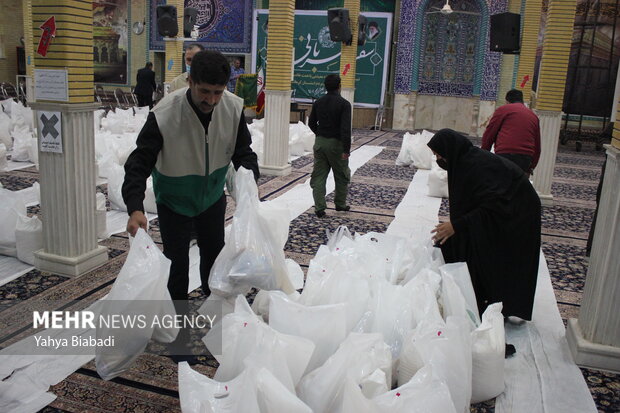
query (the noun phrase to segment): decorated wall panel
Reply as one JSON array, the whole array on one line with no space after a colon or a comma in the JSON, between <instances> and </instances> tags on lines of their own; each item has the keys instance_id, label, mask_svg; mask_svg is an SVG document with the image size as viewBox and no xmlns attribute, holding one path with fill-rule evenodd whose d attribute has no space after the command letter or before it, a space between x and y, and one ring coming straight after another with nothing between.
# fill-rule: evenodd
<instances>
[{"instance_id":1,"label":"decorated wall panel","mask_svg":"<svg viewBox=\"0 0 620 413\"><path fill-rule=\"evenodd\" d=\"M202 43L205 47L227 53L249 53L251 48L252 20L252 0L238 0L234 1L220 0L185 0L185 7L191 7L198 10L197 22L199 33L197 42ZM164 50L163 38L157 33L156 18L156 7L160 4L166 4L164 0L151 0L151 13L150 48L154 50ZM182 28L179 28L181 37L183 35Z\"/></svg>"}]
</instances>

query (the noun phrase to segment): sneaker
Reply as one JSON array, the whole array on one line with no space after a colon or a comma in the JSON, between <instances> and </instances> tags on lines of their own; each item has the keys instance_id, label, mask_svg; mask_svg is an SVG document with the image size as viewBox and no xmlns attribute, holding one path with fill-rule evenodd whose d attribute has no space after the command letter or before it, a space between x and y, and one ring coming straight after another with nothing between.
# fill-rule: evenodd
<instances>
[{"instance_id":1,"label":"sneaker","mask_svg":"<svg viewBox=\"0 0 620 413\"><path fill-rule=\"evenodd\" d=\"M325 216L326 214L327 213L323 210L319 210L315 211L315 213L318 218L321 218Z\"/></svg>"},{"instance_id":2,"label":"sneaker","mask_svg":"<svg viewBox=\"0 0 620 413\"><path fill-rule=\"evenodd\" d=\"M343 206L345 207L340 207L336 206L336 211L342 211L347 212L345 211L350 211L350 206L348 205Z\"/></svg>"}]
</instances>

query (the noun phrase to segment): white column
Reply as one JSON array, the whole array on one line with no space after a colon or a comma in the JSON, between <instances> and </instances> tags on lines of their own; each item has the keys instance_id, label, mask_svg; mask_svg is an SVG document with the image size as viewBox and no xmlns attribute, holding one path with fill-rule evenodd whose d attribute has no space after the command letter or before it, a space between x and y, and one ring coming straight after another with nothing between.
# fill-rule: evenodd
<instances>
[{"instance_id":1,"label":"white column","mask_svg":"<svg viewBox=\"0 0 620 413\"><path fill-rule=\"evenodd\" d=\"M345 99L351 104L352 113L351 114L351 130L352 128L353 123L354 107L354 97L355 89L353 88L341 88L340 95ZM351 142L353 142L354 138L353 134L351 134Z\"/></svg>"},{"instance_id":2,"label":"white column","mask_svg":"<svg viewBox=\"0 0 620 413\"><path fill-rule=\"evenodd\" d=\"M612 110L610 116L610 122L615 122L616 118L618 105L618 101L620 100L620 67L618 68L615 86L615 90L613 103Z\"/></svg>"},{"instance_id":3,"label":"white column","mask_svg":"<svg viewBox=\"0 0 620 413\"><path fill-rule=\"evenodd\" d=\"M289 162L289 131L290 117L291 91L265 90L265 125L263 155L260 171L263 174L281 176L290 174L291 170L291 166Z\"/></svg>"},{"instance_id":4,"label":"white column","mask_svg":"<svg viewBox=\"0 0 620 413\"><path fill-rule=\"evenodd\" d=\"M44 152L39 151L39 160L41 203L44 248L35 253L35 267L40 270L71 276L79 276L108 261L107 248L97 245L95 212L96 177L93 118L93 111L99 106L94 104L65 104L35 103L31 105L36 112L38 119L40 111L60 112L62 121L62 153ZM41 127L38 127L38 138L41 143Z\"/></svg>"},{"instance_id":5,"label":"white column","mask_svg":"<svg viewBox=\"0 0 620 413\"><path fill-rule=\"evenodd\" d=\"M620 373L620 308L617 301L620 296L620 227L620 150L609 145L605 145L607 152L607 161L601 195L587 276L578 320L574 319L569 320L567 332L568 343L576 363L581 366Z\"/></svg>"},{"instance_id":6,"label":"white column","mask_svg":"<svg viewBox=\"0 0 620 413\"><path fill-rule=\"evenodd\" d=\"M562 112L539 110L535 110L540 120L541 146L541 152L538 164L534 171L533 180L533 184L539 195L543 205L550 205L554 202L551 193L551 187L557 152L558 140L561 126Z\"/></svg>"}]
</instances>

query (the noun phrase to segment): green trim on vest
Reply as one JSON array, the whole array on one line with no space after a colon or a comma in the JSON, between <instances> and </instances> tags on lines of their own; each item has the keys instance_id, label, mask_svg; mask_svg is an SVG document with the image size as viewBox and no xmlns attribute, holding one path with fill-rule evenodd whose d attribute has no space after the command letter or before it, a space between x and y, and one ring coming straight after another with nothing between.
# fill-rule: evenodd
<instances>
[{"instance_id":1,"label":"green trim on vest","mask_svg":"<svg viewBox=\"0 0 620 413\"><path fill-rule=\"evenodd\" d=\"M157 203L162 203L177 213L190 217L197 216L215 203L222 196L224 189L226 174L228 169L228 165L215 171L208 176L188 175L181 177L170 177L162 175L155 167L152 172L154 191Z\"/></svg>"}]
</instances>

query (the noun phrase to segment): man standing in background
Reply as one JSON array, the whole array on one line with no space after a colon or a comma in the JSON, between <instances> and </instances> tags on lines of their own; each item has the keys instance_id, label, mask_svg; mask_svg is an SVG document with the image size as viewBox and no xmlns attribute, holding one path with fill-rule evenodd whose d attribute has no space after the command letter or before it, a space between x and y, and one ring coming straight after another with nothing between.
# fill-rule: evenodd
<instances>
[{"instance_id":1,"label":"man standing in background","mask_svg":"<svg viewBox=\"0 0 620 413\"><path fill-rule=\"evenodd\" d=\"M230 79L227 86L228 90L232 93L235 93L236 84L237 80L240 75L245 73L244 69L241 66L241 62L239 58L234 58L233 63L231 66L231 72Z\"/></svg>"},{"instance_id":2,"label":"man standing in background","mask_svg":"<svg viewBox=\"0 0 620 413\"><path fill-rule=\"evenodd\" d=\"M138 70L136 78L136 86L134 89L134 93L138 100L138 104L140 107L149 106L149 108L153 108L153 93L156 89L155 74L153 70L152 71L153 63L151 62L147 62L144 68Z\"/></svg>"},{"instance_id":3,"label":"man standing in background","mask_svg":"<svg viewBox=\"0 0 620 413\"><path fill-rule=\"evenodd\" d=\"M324 83L327 93L312 104L312 111L309 118L309 126L316 136L314 147L314 165L310 183L312 189L316 216L320 218L325 216L326 203L325 199L327 178L331 169L334 173L335 187L335 194L334 201L336 211L349 211L350 207L346 203L347 192L350 179L350 170L348 165L351 143L351 105L347 100L340 96L341 78L336 74L331 74L326 76Z\"/></svg>"},{"instance_id":4,"label":"man standing in background","mask_svg":"<svg viewBox=\"0 0 620 413\"><path fill-rule=\"evenodd\" d=\"M170 84L168 94L178 89L189 86L188 81L189 76L190 72L192 59L195 54L200 51L204 50L203 46L197 43L189 45L186 49L184 55L185 68L185 72L182 73L174 78Z\"/></svg>"},{"instance_id":5,"label":"man standing in background","mask_svg":"<svg viewBox=\"0 0 620 413\"><path fill-rule=\"evenodd\" d=\"M481 148L490 151L493 144L495 154L510 160L516 164L527 174L531 174L536 166L540 156L540 133L539 120L536 114L523 104L523 92L513 89L506 93L506 104L496 109L482 137Z\"/></svg>"}]
</instances>

